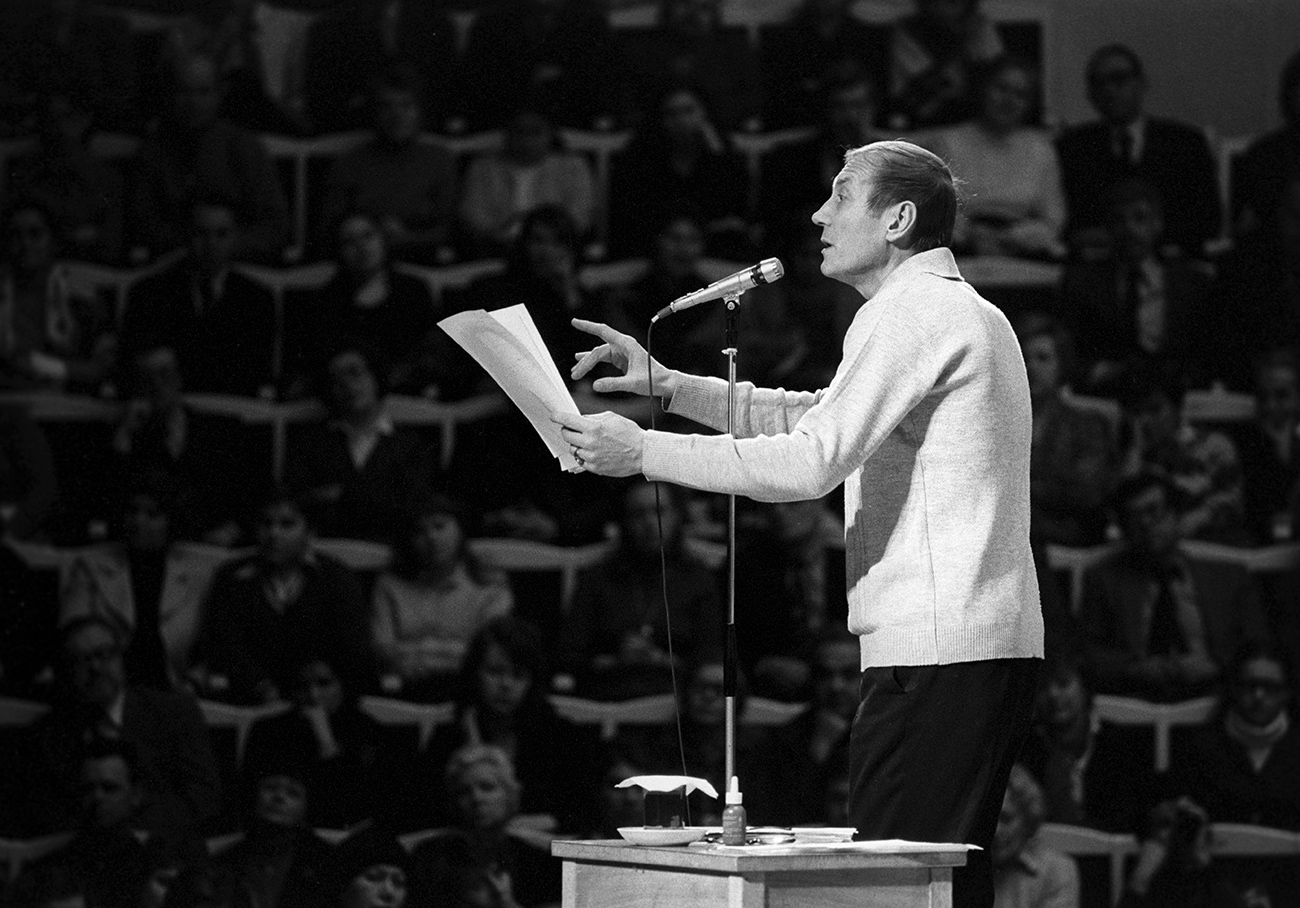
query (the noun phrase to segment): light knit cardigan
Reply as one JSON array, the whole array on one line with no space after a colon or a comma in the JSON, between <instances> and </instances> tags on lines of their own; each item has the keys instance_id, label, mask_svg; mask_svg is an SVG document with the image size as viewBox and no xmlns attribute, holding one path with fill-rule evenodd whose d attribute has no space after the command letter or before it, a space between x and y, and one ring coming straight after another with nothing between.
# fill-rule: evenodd
<instances>
[{"instance_id":1,"label":"light knit cardigan","mask_svg":"<svg viewBox=\"0 0 1300 908\"><path fill-rule=\"evenodd\" d=\"M1017 340L1005 317L963 281L947 248L914 254L889 275L873 298L860 308L846 334L842 360L829 386L813 394L737 384L734 435L708 436L650 432L645 439L643 469L648 478L770 502L821 497L844 482L849 629L859 635L862 666L921 665L1043 655L1043 622L1029 540L1029 475L1031 412L1026 373ZM726 427L726 381L681 374L669 410L719 430Z\"/></svg>"}]
</instances>

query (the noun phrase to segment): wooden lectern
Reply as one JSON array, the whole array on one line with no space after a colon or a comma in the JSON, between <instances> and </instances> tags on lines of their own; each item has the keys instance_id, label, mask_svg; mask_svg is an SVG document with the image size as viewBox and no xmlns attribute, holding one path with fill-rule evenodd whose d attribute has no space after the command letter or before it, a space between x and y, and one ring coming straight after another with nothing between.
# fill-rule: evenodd
<instances>
[{"instance_id":1,"label":"wooden lectern","mask_svg":"<svg viewBox=\"0 0 1300 908\"><path fill-rule=\"evenodd\" d=\"M563 908L679 908L713 908L863 908L952 908L952 868L966 864L965 846L907 844L895 851L871 849L871 843L861 843L862 849L837 845L751 846L737 849L706 845L660 847L637 846L621 840L555 841L551 852L563 861Z\"/></svg>"}]
</instances>

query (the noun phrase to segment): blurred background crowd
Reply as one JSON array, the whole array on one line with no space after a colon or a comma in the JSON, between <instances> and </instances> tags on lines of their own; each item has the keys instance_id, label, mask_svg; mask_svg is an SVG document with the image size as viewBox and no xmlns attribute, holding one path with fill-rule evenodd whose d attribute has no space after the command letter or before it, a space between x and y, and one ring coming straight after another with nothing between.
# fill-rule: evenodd
<instances>
[{"instance_id":1,"label":"blurred background crowd","mask_svg":"<svg viewBox=\"0 0 1300 908\"><path fill-rule=\"evenodd\" d=\"M1045 118L1042 25L993 18L974 0L917 0L889 21L861 19L846 0L806 0L757 30L724 21L721 0L662 0L616 28L636 4L579 0L106 3L30 0L0 9L0 627L0 822L9 862L0 905L535 905L559 902L559 870L546 845L555 835L609 837L641 820L639 797L612 784L638 773L688 771L722 789L726 500L690 490L562 472L489 379L435 324L456 311L525 305L563 375L587 342L569 319L599 319L639 337L664 304L760 257L780 256L785 279L745 294L738 345L739 378L795 390L825 387L861 298L820 274L820 230L810 223L848 147L903 135L948 159L964 194L953 247L972 282L1011 318L1022 344L1033 403L1032 526L1049 641L1038 720L1008 794L997 846L999 905L1296 905L1295 859L1225 858L1212 833L1225 822L1300 833L1300 739L1289 713L1300 648L1300 182L1300 52L1275 75L1281 124L1226 149L1201 127L1147 109L1148 65L1125 43L1098 45L1073 79L1095 116L1066 128ZM842 507L836 493L816 502L738 505L736 596L743 681L738 763L751 824L843 824L847 731L857 704L858 649L845 624ZM653 352L672 368L721 374L722 306L700 306L663 321ZM1041 824L1128 835L1133 844L1117 887L1100 861L1060 855ZM574 399L671 431L693 431L641 400L599 399L581 382ZM692 824L717 823L722 806L694 795ZM1185 718L1163 739L1134 714Z\"/></svg>"}]
</instances>

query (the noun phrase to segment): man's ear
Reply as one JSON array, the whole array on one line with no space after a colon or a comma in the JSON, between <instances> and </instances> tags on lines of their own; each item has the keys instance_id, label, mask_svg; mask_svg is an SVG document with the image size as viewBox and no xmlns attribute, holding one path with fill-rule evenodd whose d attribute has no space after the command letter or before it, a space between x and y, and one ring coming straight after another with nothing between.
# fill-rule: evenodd
<instances>
[{"instance_id":1,"label":"man's ear","mask_svg":"<svg viewBox=\"0 0 1300 908\"><path fill-rule=\"evenodd\" d=\"M916 224L917 218L917 211L915 203L909 200L905 200L894 205L887 218L886 229L886 240L905 249L910 243L910 236Z\"/></svg>"}]
</instances>

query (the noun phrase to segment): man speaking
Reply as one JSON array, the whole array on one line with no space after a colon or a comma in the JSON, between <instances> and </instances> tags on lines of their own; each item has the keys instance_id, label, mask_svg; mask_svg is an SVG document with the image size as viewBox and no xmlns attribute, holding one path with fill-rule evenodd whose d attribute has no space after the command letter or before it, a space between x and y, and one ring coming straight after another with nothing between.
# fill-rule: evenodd
<instances>
[{"instance_id":1,"label":"man speaking","mask_svg":"<svg viewBox=\"0 0 1300 908\"><path fill-rule=\"evenodd\" d=\"M954 905L992 906L992 880L988 852L1012 766L1029 724L1043 644L1043 624L1029 540L1030 398L1020 347L1005 317L961 278L949 248L958 200L950 171L941 159L911 143L887 140L850 150L828 198L812 219L822 229L823 273L857 288L865 300L846 333L841 363L828 387L814 393L737 386L732 435L687 435L648 431L613 413L553 416L581 464L600 475L634 475L768 502L820 497L844 483L849 628L860 640L862 676L850 747L850 821L862 839L900 839L980 845L954 877ZM654 361L634 339L597 323L574 321L603 342L577 360L574 378L607 361L625 374L594 381L596 392L629 391L660 396L668 410L718 430L727 426L727 382L673 371Z\"/></svg>"}]
</instances>

